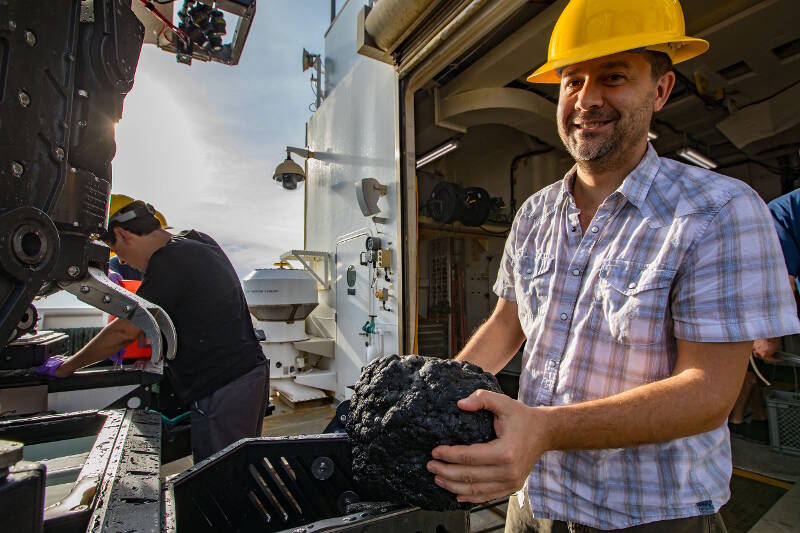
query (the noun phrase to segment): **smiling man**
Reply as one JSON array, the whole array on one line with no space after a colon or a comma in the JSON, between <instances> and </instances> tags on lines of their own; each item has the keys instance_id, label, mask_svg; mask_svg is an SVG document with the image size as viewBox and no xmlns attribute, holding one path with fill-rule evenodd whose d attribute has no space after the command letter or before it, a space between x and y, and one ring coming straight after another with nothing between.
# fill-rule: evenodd
<instances>
[{"instance_id":1,"label":"smiling man","mask_svg":"<svg viewBox=\"0 0 800 533\"><path fill-rule=\"evenodd\" d=\"M494 289L499 298L495 311L458 356L497 373L526 341L518 401L484 390L458 402L461 409L494 411L497 439L481 445L436 447L428 467L439 485L459 495L460 501L483 502L519 491L510 498L506 532L588 531L629 528L638 532L725 531L719 509L730 497L731 454L726 419L741 386L753 340L800 332L793 301L783 289L787 273L768 210L756 193L740 181L660 157L646 139L652 115L665 105L676 79L671 65L704 53L709 43L685 36L683 14L677 0L571 0L552 31L547 63L528 78L535 83L560 83L557 119L561 139L576 163L563 180L532 195L516 214Z\"/></svg>"}]
</instances>

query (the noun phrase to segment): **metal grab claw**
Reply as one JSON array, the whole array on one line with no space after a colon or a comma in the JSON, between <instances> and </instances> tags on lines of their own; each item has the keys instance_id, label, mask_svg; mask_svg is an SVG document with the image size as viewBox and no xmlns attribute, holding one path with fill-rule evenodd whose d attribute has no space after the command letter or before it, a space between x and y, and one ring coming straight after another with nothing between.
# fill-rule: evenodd
<instances>
[{"instance_id":1,"label":"metal grab claw","mask_svg":"<svg viewBox=\"0 0 800 533\"><path fill-rule=\"evenodd\" d=\"M164 351L168 360L173 360L175 356L177 347L177 338L174 325L167 313L160 307L124 289L110 280L102 270L94 267L89 267L87 277L79 281L58 283L61 288L75 295L80 300L96 308L120 318L130 321L141 329L150 341L152 349L151 362L155 364L161 359L162 349L162 334L166 344Z\"/></svg>"}]
</instances>

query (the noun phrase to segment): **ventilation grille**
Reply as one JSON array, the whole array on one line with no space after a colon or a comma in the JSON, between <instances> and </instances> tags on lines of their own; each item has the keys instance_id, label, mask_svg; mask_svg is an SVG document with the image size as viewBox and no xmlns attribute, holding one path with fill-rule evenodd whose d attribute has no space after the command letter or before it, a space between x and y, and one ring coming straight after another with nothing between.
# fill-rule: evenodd
<instances>
[{"instance_id":1,"label":"ventilation grille","mask_svg":"<svg viewBox=\"0 0 800 533\"><path fill-rule=\"evenodd\" d=\"M788 42L776 47L772 49L773 54L780 60L784 60L794 56L800 53L800 38Z\"/></svg>"},{"instance_id":2,"label":"ventilation grille","mask_svg":"<svg viewBox=\"0 0 800 533\"><path fill-rule=\"evenodd\" d=\"M728 81L738 78L753 71L747 63L743 61L740 61L736 63L719 70L718 73Z\"/></svg>"}]
</instances>

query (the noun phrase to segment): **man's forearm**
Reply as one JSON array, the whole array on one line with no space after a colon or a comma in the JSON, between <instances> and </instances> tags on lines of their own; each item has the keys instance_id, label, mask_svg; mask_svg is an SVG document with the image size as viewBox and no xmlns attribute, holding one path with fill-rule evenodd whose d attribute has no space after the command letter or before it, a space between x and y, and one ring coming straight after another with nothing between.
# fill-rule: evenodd
<instances>
[{"instance_id":1,"label":"man's forearm","mask_svg":"<svg viewBox=\"0 0 800 533\"><path fill-rule=\"evenodd\" d=\"M118 319L104 328L80 350L65 361L61 367L63 372L70 373L84 367L104 360L123 349L137 338L135 326Z\"/></svg>"},{"instance_id":2,"label":"man's forearm","mask_svg":"<svg viewBox=\"0 0 800 533\"><path fill-rule=\"evenodd\" d=\"M537 408L542 417L533 417L547 426L548 449L600 449L626 447L649 443L662 442L713 430L724 423L736 398L736 390L720 382L717 376L699 369L686 369L666 379L644 385L610 397L573 405ZM746 367L745 360L740 356L730 361L742 380Z\"/></svg>"},{"instance_id":3,"label":"man's forearm","mask_svg":"<svg viewBox=\"0 0 800 533\"><path fill-rule=\"evenodd\" d=\"M470 362L479 366L485 371L494 374L500 371L517 352L524 339L516 314L515 313L512 320L493 314L477 331L455 359Z\"/></svg>"}]
</instances>

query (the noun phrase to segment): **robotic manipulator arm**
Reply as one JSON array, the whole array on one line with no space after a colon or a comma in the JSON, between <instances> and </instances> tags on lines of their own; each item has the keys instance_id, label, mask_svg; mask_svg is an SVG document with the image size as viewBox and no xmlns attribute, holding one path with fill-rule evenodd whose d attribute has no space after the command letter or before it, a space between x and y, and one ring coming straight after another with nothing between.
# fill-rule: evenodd
<instances>
[{"instance_id":1,"label":"robotic manipulator arm","mask_svg":"<svg viewBox=\"0 0 800 533\"><path fill-rule=\"evenodd\" d=\"M92 239L104 228L111 185L111 161L115 153L114 126L121 116L124 97L131 89L146 29L131 9L130 0L61 0L50 2L11 0L0 3L0 206L0 349L35 326L36 312L31 303L34 297L65 289L92 305L110 313L115 309L150 335L155 359L161 356L162 333L166 339L166 355L174 355L175 333L168 316L156 306L132 297L107 281L108 248Z\"/></svg>"}]
</instances>

